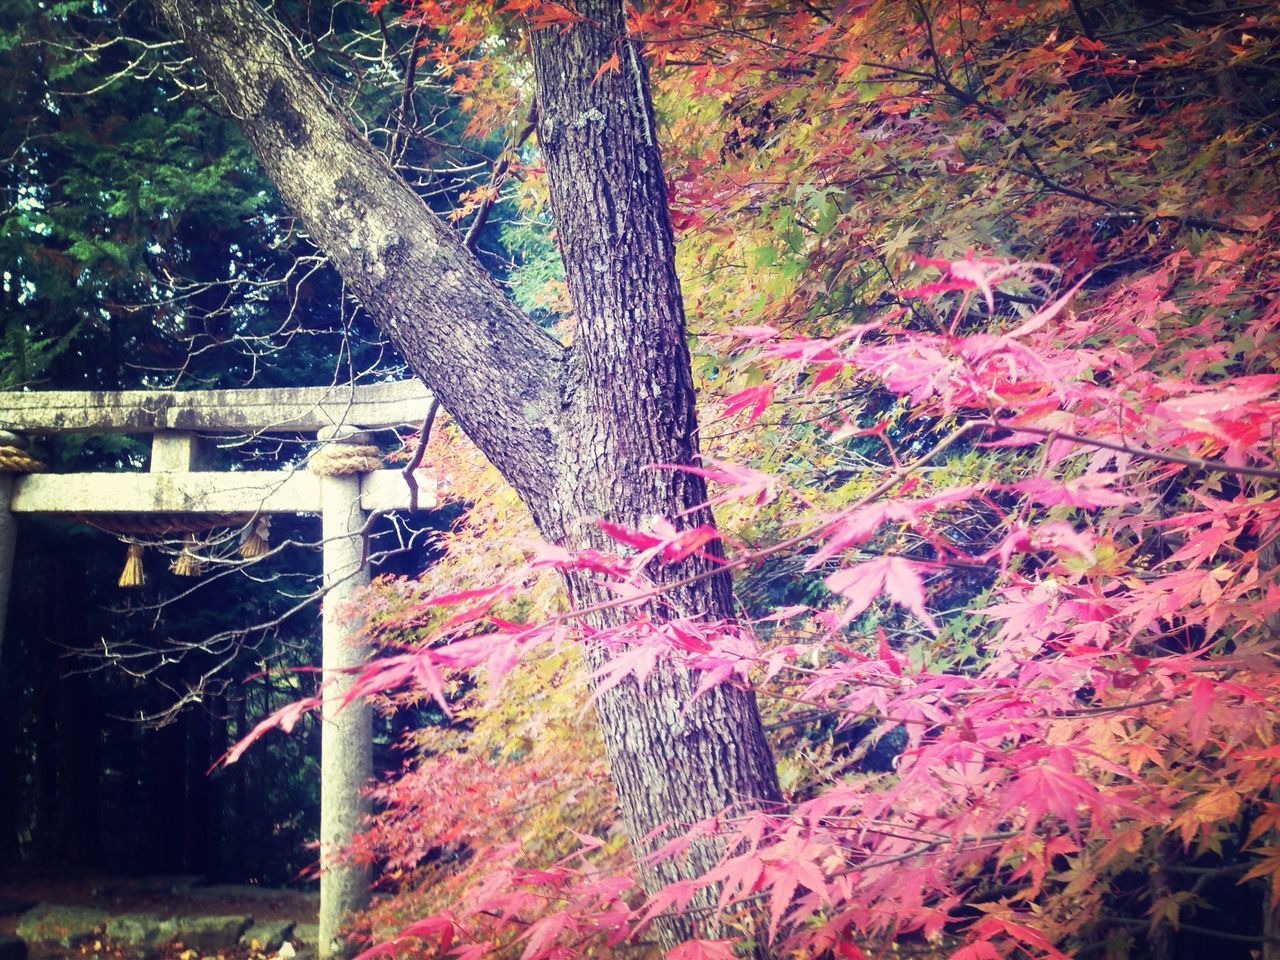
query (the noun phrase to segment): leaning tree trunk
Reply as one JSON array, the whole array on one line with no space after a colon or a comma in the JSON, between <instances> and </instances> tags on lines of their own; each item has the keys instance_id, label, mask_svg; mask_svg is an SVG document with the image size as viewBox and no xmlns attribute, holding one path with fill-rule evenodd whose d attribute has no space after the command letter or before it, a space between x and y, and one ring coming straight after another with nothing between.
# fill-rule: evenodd
<instances>
[{"instance_id":1,"label":"leaning tree trunk","mask_svg":"<svg viewBox=\"0 0 1280 960\"><path fill-rule=\"evenodd\" d=\"M685 472L649 469L654 464L689 465L697 458L695 399L664 183L647 77L639 50L626 39L623 0L578 0L582 21L533 34L540 142L545 155L555 218L577 322L572 349L555 341L515 307L458 239L358 133L297 59L291 39L250 0L154 0L238 120L269 175L361 302L462 428L519 493L544 537L569 548L603 544L595 517L637 526L651 515L709 524L703 481ZM653 675L642 689L630 679L601 696L598 713L627 826L635 839L735 808L775 802L780 792L752 692L722 685L694 701L695 677L672 667ZM728 574L708 571L708 577L669 596L651 614L731 618L733 611ZM685 864L669 864L645 878L647 885L705 871L716 852L702 847ZM586 607L602 596L590 579L574 577L567 584L574 603ZM653 574L669 582L707 568L707 560L695 559ZM587 618L591 627L609 627L619 615L599 612ZM622 69L598 73L615 52ZM597 666L608 654L597 648L588 657Z\"/></svg>"}]
</instances>

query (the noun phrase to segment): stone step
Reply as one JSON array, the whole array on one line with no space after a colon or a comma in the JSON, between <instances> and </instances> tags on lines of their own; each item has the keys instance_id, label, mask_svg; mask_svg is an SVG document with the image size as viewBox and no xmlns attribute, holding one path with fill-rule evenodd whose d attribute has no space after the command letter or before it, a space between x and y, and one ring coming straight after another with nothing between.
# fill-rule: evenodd
<instances>
[{"instance_id":1,"label":"stone step","mask_svg":"<svg viewBox=\"0 0 1280 960\"><path fill-rule=\"evenodd\" d=\"M55 954L60 950L65 951L79 942L95 934L107 921L108 913L102 909L68 905L40 904L25 913L19 918L16 928L17 936L27 944L29 952L36 956Z\"/></svg>"},{"instance_id":2,"label":"stone step","mask_svg":"<svg viewBox=\"0 0 1280 960\"><path fill-rule=\"evenodd\" d=\"M294 923L284 922L255 924L251 915L165 915L146 913L109 914L100 908L46 904L41 904L24 914L17 923L18 945L25 944L21 954L13 953L13 958L66 956L82 941L103 939L132 958L144 958L156 955L169 945L177 943L200 954L212 954L257 940L264 951L276 951L292 932ZM10 960L10 953L0 953L0 960ZM245 938L251 929L256 931L252 937Z\"/></svg>"}]
</instances>

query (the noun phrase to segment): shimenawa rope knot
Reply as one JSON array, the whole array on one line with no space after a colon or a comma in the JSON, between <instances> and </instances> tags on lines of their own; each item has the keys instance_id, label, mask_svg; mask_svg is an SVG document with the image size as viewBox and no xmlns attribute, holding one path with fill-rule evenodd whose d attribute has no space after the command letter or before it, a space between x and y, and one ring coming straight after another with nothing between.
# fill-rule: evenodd
<instances>
[{"instance_id":1,"label":"shimenawa rope knot","mask_svg":"<svg viewBox=\"0 0 1280 960\"><path fill-rule=\"evenodd\" d=\"M380 449L375 445L335 443L331 442L317 448L308 458L307 465L311 472L321 476L336 476L370 472L382 468L382 457Z\"/></svg>"},{"instance_id":2,"label":"shimenawa rope knot","mask_svg":"<svg viewBox=\"0 0 1280 960\"><path fill-rule=\"evenodd\" d=\"M24 450L14 445L0 445L0 473L6 473L13 474L43 472L48 468L44 463L32 456Z\"/></svg>"}]
</instances>

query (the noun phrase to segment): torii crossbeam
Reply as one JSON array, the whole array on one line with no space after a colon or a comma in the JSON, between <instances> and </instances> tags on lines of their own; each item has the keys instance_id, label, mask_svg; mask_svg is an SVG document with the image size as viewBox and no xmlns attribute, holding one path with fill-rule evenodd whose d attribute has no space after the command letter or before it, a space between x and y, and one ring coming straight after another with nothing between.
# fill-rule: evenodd
<instances>
[{"instance_id":1,"label":"torii crossbeam","mask_svg":"<svg viewBox=\"0 0 1280 960\"><path fill-rule=\"evenodd\" d=\"M299 468L264 471L202 471L199 440L206 435L313 434L328 445L368 443L367 430L420 423L432 401L429 392L416 380L360 386L209 391L0 392L0 447L20 445L27 434L148 433L153 435L149 472L0 475L0 647L3 641L16 544L15 513L74 516L317 513L322 516L324 571L322 669L328 695L322 713L321 857L347 843L366 812L361 792L371 775L372 714L368 706L354 702L338 712L335 705L349 680L340 670L360 663L367 653L338 612L368 580L361 535L370 513L435 507L434 485L413 491L398 470L379 470L321 475ZM368 902L368 868L328 863L321 875L320 956L339 956L346 950L338 934L345 917Z\"/></svg>"}]
</instances>

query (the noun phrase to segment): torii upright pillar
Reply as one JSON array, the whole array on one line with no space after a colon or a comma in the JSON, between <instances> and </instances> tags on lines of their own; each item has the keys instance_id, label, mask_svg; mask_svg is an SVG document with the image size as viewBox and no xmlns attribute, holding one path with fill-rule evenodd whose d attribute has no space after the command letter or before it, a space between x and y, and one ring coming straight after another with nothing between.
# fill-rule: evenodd
<instances>
[{"instance_id":1,"label":"torii upright pillar","mask_svg":"<svg viewBox=\"0 0 1280 960\"><path fill-rule=\"evenodd\" d=\"M0 662L3 661L4 644L8 605L15 558L17 527L12 510L15 480L15 474L6 469L0 469ZM22 453L27 441L20 435L0 428L0 451Z\"/></svg>"},{"instance_id":2,"label":"torii upright pillar","mask_svg":"<svg viewBox=\"0 0 1280 960\"><path fill-rule=\"evenodd\" d=\"M359 637L363 619L355 607L356 593L370 582L363 537L367 516L361 505L361 474L352 473L321 476L324 597L322 623L322 689L321 806L320 849L322 876L319 922L319 953L322 958L350 955L340 931L345 920L369 902L369 869L340 854L363 824L369 807L365 792L371 779L372 710L367 701L359 699L343 705L342 700L354 678L343 670L364 664L369 651ZM368 444L369 435L343 427L321 430L317 439L333 444Z\"/></svg>"}]
</instances>

